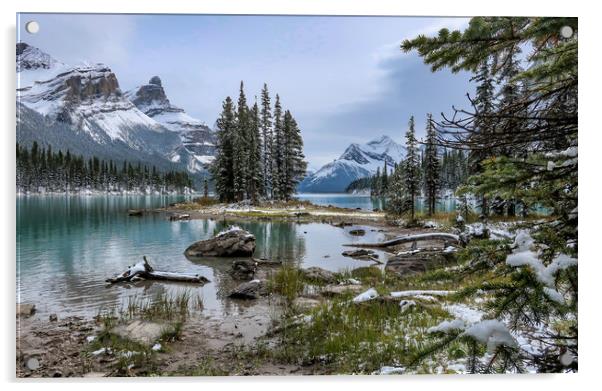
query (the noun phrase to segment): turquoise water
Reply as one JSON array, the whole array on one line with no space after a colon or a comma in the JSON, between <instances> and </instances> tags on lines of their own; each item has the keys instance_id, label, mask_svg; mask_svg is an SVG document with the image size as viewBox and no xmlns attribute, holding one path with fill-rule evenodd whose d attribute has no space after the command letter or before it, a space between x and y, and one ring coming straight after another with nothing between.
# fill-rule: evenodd
<instances>
[{"instance_id":1,"label":"turquoise water","mask_svg":"<svg viewBox=\"0 0 602 391\"><path fill-rule=\"evenodd\" d=\"M329 205L346 208L355 209L359 208L363 210L371 211L376 209L383 210L386 205L385 199L381 197L372 197L368 195L358 195L342 193L301 193L294 196L301 200L307 200L318 205L328 206ZM450 212L455 210L456 206L456 201L453 197L443 198L438 200L436 208L438 212ZM422 213L425 209L425 204L423 199L419 198L416 202L416 210Z\"/></svg>"},{"instance_id":2,"label":"turquoise water","mask_svg":"<svg viewBox=\"0 0 602 391\"><path fill-rule=\"evenodd\" d=\"M152 297L159 293L190 289L192 293L203 298L206 315L220 317L226 311L236 311L240 303L224 298L233 284L227 273L232 259L207 259L191 261L183 255L184 250L195 241L208 238L231 224L236 224L252 232L257 238L256 256L278 259L305 267L318 266L334 271L370 265L370 263L340 256L344 243L384 240L383 234L366 227L367 235L359 238L349 234L350 226L343 229L320 223L302 224L290 222L236 221L213 220L169 221L164 213L150 213L142 217L128 217L127 210L133 208L154 208L183 200L184 196L19 196L17 202L17 293L19 302L34 303L41 314L56 313L94 315L102 308L119 308L131 296ZM104 280L140 260L145 254L157 270L198 273L206 276L211 282L202 287L194 285L153 282L144 282L133 284L107 285Z\"/></svg>"}]
</instances>

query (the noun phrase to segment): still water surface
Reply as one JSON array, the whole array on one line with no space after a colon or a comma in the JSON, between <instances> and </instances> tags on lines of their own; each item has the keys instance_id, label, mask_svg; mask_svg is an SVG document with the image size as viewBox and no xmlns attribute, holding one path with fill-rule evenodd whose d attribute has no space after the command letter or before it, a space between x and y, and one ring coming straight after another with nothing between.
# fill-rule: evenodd
<instances>
[{"instance_id":1,"label":"still water surface","mask_svg":"<svg viewBox=\"0 0 602 391\"><path fill-rule=\"evenodd\" d=\"M366 226L366 237L356 237L349 234L350 226L343 229L320 223L302 224L290 222L192 220L171 222L161 213L150 213L142 217L128 217L127 210L133 208L155 208L183 200L185 196L19 196L17 200L17 293L19 302L34 303L41 314L58 313L63 314L94 315L102 308L118 308L126 303L129 297L153 297L159 293L189 289L193 295L203 297L205 315L218 318L227 312L238 311L242 303L224 298L234 284L227 275L232 259L208 259L192 261L183 256L184 249L195 241L209 238L229 225L236 224L250 231L257 237L256 256L283 260L303 267L318 266L334 271L370 265L370 262L355 260L341 256L344 243L384 240L383 234ZM129 284L107 285L104 279L141 260L143 255L147 256L154 267L159 270L197 273L206 276L211 282L202 287L194 285L152 282ZM339 207L359 202L339 197ZM386 254L380 253L381 260L385 260Z\"/></svg>"}]
</instances>

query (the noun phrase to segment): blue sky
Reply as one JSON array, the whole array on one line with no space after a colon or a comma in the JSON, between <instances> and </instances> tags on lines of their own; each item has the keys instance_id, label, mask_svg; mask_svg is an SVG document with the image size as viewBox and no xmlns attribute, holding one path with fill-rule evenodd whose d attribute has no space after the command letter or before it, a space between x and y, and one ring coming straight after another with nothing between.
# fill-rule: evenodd
<instances>
[{"instance_id":1,"label":"blue sky","mask_svg":"<svg viewBox=\"0 0 602 391\"><path fill-rule=\"evenodd\" d=\"M316 168L340 155L350 142L364 143L385 133L401 143L410 115L415 115L419 135L423 133L426 114L431 111L436 117L442 112L449 112L452 105L466 106L465 94L473 91L468 74L451 74L447 69L433 74L415 53L404 54L398 49L401 40L421 34L435 34L441 27L458 28L467 25L468 19L452 18L375 17L249 16L186 15L103 15L23 14L19 33L22 40L40 48L61 61L74 65L83 61L105 63L113 69L124 91L146 82L154 75L160 76L171 102L184 108L188 113L212 125L220 110L222 100L227 96L237 96L239 81L244 80L249 101L257 94L266 81L271 92L280 94L284 106L292 111L301 126L310 167ZM23 26L28 19L40 22L40 32L34 36L25 32Z\"/></svg>"}]
</instances>

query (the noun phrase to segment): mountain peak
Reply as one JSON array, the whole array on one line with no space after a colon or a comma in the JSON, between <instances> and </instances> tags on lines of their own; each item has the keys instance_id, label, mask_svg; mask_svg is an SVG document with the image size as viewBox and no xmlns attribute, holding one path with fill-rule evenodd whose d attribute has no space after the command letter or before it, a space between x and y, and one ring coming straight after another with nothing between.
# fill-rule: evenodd
<instances>
[{"instance_id":1,"label":"mountain peak","mask_svg":"<svg viewBox=\"0 0 602 391\"><path fill-rule=\"evenodd\" d=\"M162 82L159 76L154 76L149 80L148 84L154 85L162 87Z\"/></svg>"},{"instance_id":2,"label":"mountain peak","mask_svg":"<svg viewBox=\"0 0 602 391\"><path fill-rule=\"evenodd\" d=\"M367 145L372 145L379 144L377 145L388 144L394 142L390 137L386 135L382 135L381 137L377 138L374 139L368 142Z\"/></svg>"},{"instance_id":3,"label":"mountain peak","mask_svg":"<svg viewBox=\"0 0 602 391\"><path fill-rule=\"evenodd\" d=\"M316 192L343 192L352 181L363 177L367 177L374 174L379 167L382 171L382 166L386 164L390 167L401 160L405 155L404 147L400 145L388 136L384 135L363 144L353 143L348 146L339 158L325 165L316 172L307 176L302 182L299 187L299 191Z\"/></svg>"},{"instance_id":4,"label":"mountain peak","mask_svg":"<svg viewBox=\"0 0 602 391\"><path fill-rule=\"evenodd\" d=\"M18 42L16 45L16 57L17 73L23 70L44 69L49 69L60 63L48 54L39 49L24 42Z\"/></svg>"}]
</instances>

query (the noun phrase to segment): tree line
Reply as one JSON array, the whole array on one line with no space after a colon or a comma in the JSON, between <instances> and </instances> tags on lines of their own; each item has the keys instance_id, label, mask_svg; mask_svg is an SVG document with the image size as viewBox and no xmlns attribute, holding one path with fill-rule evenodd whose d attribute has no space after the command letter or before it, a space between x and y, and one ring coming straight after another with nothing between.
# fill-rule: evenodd
<instances>
[{"instance_id":1,"label":"tree line","mask_svg":"<svg viewBox=\"0 0 602 391\"><path fill-rule=\"evenodd\" d=\"M19 191L39 192L42 187L45 191L56 191L61 192L82 190L86 189L104 191L119 191L123 190L134 191L182 191L192 188L192 180L186 172L180 171L159 172L155 167L125 161L119 162L91 157L87 159L80 155L72 154L68 149L64 154L60 149L55 153L50 145L44 148L34 141L30 147L23 146L17 143L16 148L17 171L16 184Z\"/></svg>"},{"instance_id":2,"label":"tree line","mask_svg":"<svg viewBox=\"0 0 602 391\"><path fill-rule=\"evenodd\" d=\"M263 86L259 103L255 101L251 107L248 106L242 80L236 105L229 96L223 101L221 113L217 121L217 134L216 157L211 168L211 173L217 195L222 202L232 202L248 200L254 203L260 199L290 200L295 192L298 183L304 178L307 164L303 152L303 142L298 125L290 111L282 108L279 95L276 95L273 110L267 84Z\"/></svg>"},{"instance_id":3,"label":"tree line","mask_svg":"<svg viewBox=\"0 0 602 391\"><path fill-rule=\"evenodd\" d=\"M446 189L455 192L458 187L463 184L468 176L468 154L463 151L438 147L431 137L431 141L423 141L424 149L419 149L420 161L420 195L430 198L430 205L441 196L441 192ZM372 196L383 197L389 197L391 177L399 169L399 161L392 165L385 161L382 171L379 166L374 175L355 180L347 186L346 192L369 190ZM429 189L432 194L427 194ZM437 181L434 187L433 181Z\"/></svg>"}]
</instances>

